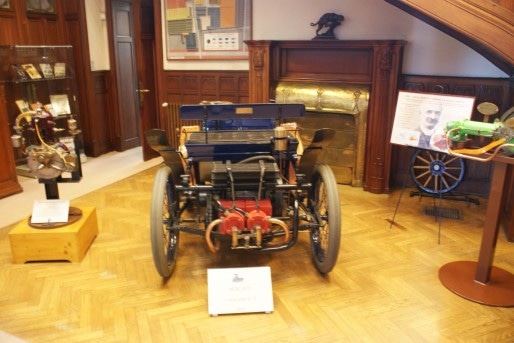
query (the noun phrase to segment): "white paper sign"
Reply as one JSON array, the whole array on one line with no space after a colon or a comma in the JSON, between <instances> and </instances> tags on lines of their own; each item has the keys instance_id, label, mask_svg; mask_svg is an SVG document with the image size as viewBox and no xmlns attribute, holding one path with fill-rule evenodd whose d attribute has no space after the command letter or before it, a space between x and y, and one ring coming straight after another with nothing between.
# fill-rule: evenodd
<instances>
[{"instance_id":1,"label":"white paper sign","mask_svg":"<svg viewBox=\"0 0 514 343\"><path fill-rule=\"evenodd\" d=\"M232 268L208 269L207 273L208 279L208 313L213 316L221 314L248 313L262 312L271 313L274 309L270 267L249 267L247 268Z\"/></svg>"},{"instance_id":2,"label":"white paper sign","mask_svg":"<svg viewBox=\"0 0 514 343\"><path fill-rule=\"evenodd\" d=\"M35 224L54 223L64 223L68 221L70 202L69 200L51 199L49 200L36 200L34 203L31 220L31 223Z\"/></svg>"},{"instance_id":3,"label":"white paper sign","mask_svg":"<svg viewBox=\"0 0 514 343\"><path fill-rule=\"evenodd\" d=\"M425 149L447 152L446 139L446 127L448 122L460 121L466 119L470 119L472 114L475 98L470 96L461 96L403 91L399 91L398 99L391 137L391 143L395 144L412 146Z\"/></svg>"}]
</instances>

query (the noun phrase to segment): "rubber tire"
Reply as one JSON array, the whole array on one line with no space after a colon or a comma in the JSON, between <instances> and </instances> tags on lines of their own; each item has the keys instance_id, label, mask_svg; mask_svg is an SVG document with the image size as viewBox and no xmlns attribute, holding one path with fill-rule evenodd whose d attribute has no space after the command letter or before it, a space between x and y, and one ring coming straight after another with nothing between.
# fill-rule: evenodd
<instances>
[{"instance_id":1,"label":"rubber tire","mask_svg":"<svg viewBox=\"0 0 514 343\"><path fill-rule=\"evenodd\" d=\"M151 203L151 215L150 222L151 244L154 263L158 273L164 278L170 277L175 267L177 254L178 250L179 236L180 231L171 229L177 217L177 197L173 185L171 168L167 166L163 166L157 172L154 180Z\"/></svg>"},{"instance_id":2,"label":"rubber tire","mask_svg":"<svg viewBox=\"0 0 514 343\"><path fill-rule=\"evenodd\" d=\"M309 200L310 211L315 214L318 210L322 218L323 227L311 230L310 235L311 251L313 260L318 270L324 274L330 272L334 267L337 261L339 252L341 235L341 218L338 188L335 177L330 167L325 164L316 164L314 168L312 179L312 187L310 190ZM311 208L316 205L317 209Z\"/></svg>"}]
</instances>

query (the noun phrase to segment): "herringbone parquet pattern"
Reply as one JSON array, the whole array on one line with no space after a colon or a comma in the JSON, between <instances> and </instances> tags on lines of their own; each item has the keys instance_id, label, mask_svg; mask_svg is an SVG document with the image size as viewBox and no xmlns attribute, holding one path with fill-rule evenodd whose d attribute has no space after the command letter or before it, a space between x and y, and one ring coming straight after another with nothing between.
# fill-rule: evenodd
<instances>
[{"instance_id":1,"label":"herringbone parquet pattern","mask_svg":"<svg viewBox=\"0 0 514 343\"><path fill-rule=\"evenodd\" d=\"M514 342L514 309L490 307L468 301L447 290L438 279L438 269L447 262L477 259L486 204L477 205L443 201L443 206L460 208L464 216L463 220L443 219L441 226L441 243L437 239L438 223L421 212L422 206L433 204L431 199L411 198L404 194L395 220L397 225L389 227L399 193L376 195L345 186L339 186L343 219L341 251L336 269L325 278L318 274L310 259L308 237L303 237L291 250L270 254L252 254L228 251L214 255L207 248L202 237L182 233L176 271L166 284L154 270L149 239L149 204L155 167L72 201L73 206L96 206L100 232L82 263L50 262L12 264L7 229L0 230L0 329L30 342L344 342ZM211 318L207 312L207 268L259 266L271 266L275 311L269 314L226 315ZM514 247L500 235L496 250L495 265L514 272Z\"/></svg>"}]
</instances>

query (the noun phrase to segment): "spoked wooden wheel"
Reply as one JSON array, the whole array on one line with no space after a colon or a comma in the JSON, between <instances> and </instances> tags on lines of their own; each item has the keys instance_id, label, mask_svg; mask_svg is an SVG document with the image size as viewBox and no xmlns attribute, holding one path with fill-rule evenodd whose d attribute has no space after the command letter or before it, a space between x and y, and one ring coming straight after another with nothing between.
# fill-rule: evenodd
<instances>
[{"instance_id":1,"label":"spoked wooden wheel","mask_svg":"<svg viewBox=\"0 0 514 343\"><path fill-rule=\"evenodd\" d=\"M174 187L171 168L167 166L163 166L157 172L154 181L151 203L151 217L150 221L152 253L155 267L160 275L165 278L170 277L175 267L179 240L179 229L173 228L178 214L178 198Z\"/></svg>"},{"instance_id":2,"label":"spoked wooden wheel","mask_svg":"<svg viewBox=\"0 0 514 343\"><path fill-rule=\"evenodd\" d=\"M449 192L453 190L459 185L463 178L465 170L464 159L441 152L437 152L429 150L417 150L411 161L410 172L413 180L419 189L430 194L441 194Z\"/></svg>"},{"instance_id":3,"label":"spoked wooden wheel","mask_svg":"<svg viewBox=\"0 0 514 343\"><path fill-rule=\"evenodd\" d=\"M336 181L333 173L330 167L324 164L316 164L312 179L312 187L309 198L309 209L317 218L322 226L310 231L310 240L313 259L318 270L322 273L327 273L331 271L337 262L340 244L340 240L341 220L339 198Z\"/></svg>"}]
</instances>

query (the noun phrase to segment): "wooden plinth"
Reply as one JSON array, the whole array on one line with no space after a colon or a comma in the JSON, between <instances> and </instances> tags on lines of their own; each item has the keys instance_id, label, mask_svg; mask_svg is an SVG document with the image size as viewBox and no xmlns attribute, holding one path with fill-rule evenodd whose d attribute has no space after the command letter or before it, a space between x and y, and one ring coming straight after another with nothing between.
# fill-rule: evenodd
<instances>
[{"instance_id":1,"label":"wooden plinth","mask_svg":"<svg viewBox=\"0 0 514 343\"><path fill-rule=\"evenodd\" d=\"M14 263L24 263L30 261L53 261L64 260L72 262L80 262L83 258L98 233L98 225L95 207L85 207L81 210L83 214L81 219L69 225L57 228L49 229L38 229L30 227L27 219L23 220L9 232L9 236Z\"/></svg>"},{"instance_id":2,"label":"wooden plinth","mask_svg":"<svg viewBox=\"0 0 514 343\"><path fill-rule=\"evenodd\" d=\"M478 266L478 262L466 261L457 261L446 264L439 269L439 279L448 289L461 296L469 300L487 305L503 307L514 307L514 275L500 268L492 267L490 275L490 279L485 285L475 280L475 273Z\"/></svg>"}]
</instances>

